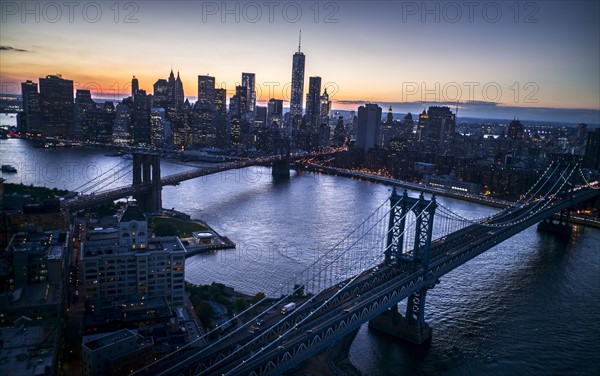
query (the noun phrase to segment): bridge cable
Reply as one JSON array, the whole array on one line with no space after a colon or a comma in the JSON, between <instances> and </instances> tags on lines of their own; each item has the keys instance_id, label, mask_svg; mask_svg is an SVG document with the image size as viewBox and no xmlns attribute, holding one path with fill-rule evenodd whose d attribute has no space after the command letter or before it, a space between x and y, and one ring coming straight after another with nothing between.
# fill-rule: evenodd
<instances>
[{"instance_id":1,"label":"bridge cable","mask_svg":"<svg viewBox=\"0 0 600 376\"><path fill-rule=\"evenodd\" d=\"M473 224L479 224L483 226L497 227L501 227L505 225L507 226L516 224L528 219L539 212L539 209L530 216L523 219L518 222L511 221L495 223L488 223L491 221L496 220L507 214L511 214L513 207L504 210L484 218L474 219L470 219L452 211L441 204L439 204L442 212L444 211L456 217L456 219L464 220ZM543 199L549 195L551 195L553 199L566 183L568 178L566 179L563 177L570 165L565 170L561 172L559 177L551 188L543 195ZM538 189L534 195L524 202L523 206L531 202L535 196L542 189ZM551 193L560 181L563 180L563 184L561 185L556 193ZM538 200L531 208L527 210L532 210L541 203L544 201ZM568 177L570 177L574 170L572 170ZM547 204L547 203L541 208L543 209ZM548 178L555 174L553 173ZM523 216L521 214L518 218Z\"/></svg>"},{"instance_id":2,"label":"bridge cable","mask_svg":"<svg viewBox=\"0 0 600 376\"><path fill-rule=\"evenodd\" d=\"M596 190L599 189L600 189L600 186L595 187L592 185L597 185L599 184L598 181L597 181L590 183L585 176L580 167L579 169L579 173L588 187Z\"/></svg>"},{"instance_id":3,"label":"bridge cable","mask_svg":"<svg viewBox=\"0 0 600 376\"><path fill-rule=\"evenodd\" d=\"M258 355L267 348L272 346L288 334L294 330L294 328L306 321L322 309L326 307L331 300L336 297L362 275L362 273L354 275L349 281L332 296L324 301L320 306L316 308L305 317L292 328L287 331L271 342L266 344L264 347L257 351L248 358L244 361L249 361ZM410 225L414 224L418 218L422 216L427 211L434 201L430 201L426 208L418 214ZM390 228L380 240L374 244L369 251L375 247L379 242L386 239L388 234L392 232L394 228ZM242 362L235 367L224 374L226 375L231 374L243 365ZM314 299L322 292L313 296L300 307L301 308ZM403 231L403 232L400 236L404 236L410 227L410 226ZM366 252L362 254L361 258L363 258L371 252ZM384 252L389 250L392 245L391 244L386 247ZM222 361L222 360L213 365L213 366ZM210 369L204 370L205 371L211 370ZM284 320L280 320L281 323ZM280 324L278 323L274 325Z\"/></svg>"},{"instance_id":4,"label":"bridge cable","mask_svg":"<svg viewBox=\"0 0 600 376\"><path fill-rule=\"evenodd\" d=\"M85 194L85 193L97 188L100 184L102 184L107 181L114 178L116 176L118 176L126 170L132 170L133 168L132 166L126 165L122 165L118 170L114 171L114 174L107 175L102 178L98 178L93 180L89 186L85 188L80 190L80 194ZM101 174L104 175L106 174Z\"/></svg>"},{"instance_id":5,"label":"bridge cable","mask_svg":"<svg viewBox=\"0 0 600 376\"><path fill-rule=\"evenodd\" d=\"M334 252L343 242L350 238L350 236L357 232L369 221L390 201L387 199L359 225L331 248L329 251L322 255L299 274L301 274L314 267L327 256ZM253 319L249 321L234 331L207 346L201 350L203 351L210 348L223 341L243 329L255 319L258 318L264 314L269 310L274 308L292 296L300 290L300 287L298 287L271 306L259 314ZM190 346L196 342L201 340L223 327L229 323L234 321L238 318L233 318L223 323L191 342L181 347L177 350L167 355L167 357L179 352ZM265 297L252 305L255 306L270 298L269 297L281 292L281 286L278 290L274 290L271 294L265 294ZM237 316L241 316L251 310L252 306L237 314ZM164 357L143 368L140 370L150 367L164 359ZM287 286L297 281L296 275L295 278L291 279L285 286ZM390 209L383 216L384 219L389 213Z\"/></svg>"},{"instance_id":6,"label":"bridge cable","mask_svg":"<svg viewBox=\"0 0 600 376\"><path fill-rule=\"evenodd\" d=\"M211 343L208 347L204 348L197 355L212 347L233 335L237 334L241 330L242 330L256 319L260 317L270 310L276 307L284 301L286 300L299 290L298 288L288 295L278 300L271 306L251 319L233 332L215 342ZM343 239L334 246L330 251L323 255L311 265L305 269L305 272L310 270L312 268L321 260L325 259L325 256L329 254L337 248L345 239L349 238L351 234L355 233L377 213L379 212L384 205L386 205L388 200L387 200L379 207L366 219L362 223ZM201 339L205 337L219 328L226 324L225 322L218 327L203 335ZM390 209L385 213L380 221L388 216ZM268 295L254 305L258 304L267 299ZM242 315L252 308L251 307L237 315ZM155 364L164 359L164 357L153 363ZM324 267L327 268L331 265L333 261ZM173 352L167 356L172 355L178 351ZM228 321L235 320L232 319Z\"/></svg>"},{"instance_id":7,"label":"bridge cable","mask_svg":"<svg viewBox=\"0 0 600 376\"><path fill-rule=\"evenodd\" d=\"M83 184L73 190L74 192L78 192L86 186L89 185L94 184L95 180L99 179L117 167L122 168L118 166L127 162L129 162L127 160L123 160L99 175L97 175L94 179L90 180L88 180Z\"/></svg>"}]
</instances>

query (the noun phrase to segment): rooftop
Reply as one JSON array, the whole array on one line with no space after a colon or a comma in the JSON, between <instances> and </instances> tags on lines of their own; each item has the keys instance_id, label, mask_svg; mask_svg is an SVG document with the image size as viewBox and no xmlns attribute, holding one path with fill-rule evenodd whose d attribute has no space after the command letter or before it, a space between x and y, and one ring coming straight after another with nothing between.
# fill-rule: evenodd
<instances>
[{"instance_id":1,"label":"rooftop","mask_svg":"<svg viewBox=\"0 0 600 376\"><path fill-rule=\"evenodd\" d=\"M31 320L27 319L25 320L18 320L24 322L16 326L0 328L0 340L2 344L0 351L0 374L15 376L26 376L45 375L53 365L55 337L55 332L53 328L36 325L30 325Z\"/></svg>"},{"instance_id":2,"label":"rooftop","mask_svg":"<svg viewBox=\"0 0 600 376\"><path fill-rule=\"evenodd\" d=\"M64 244L66 243L67 239L66 233L58 230L53 231L39 232L19 232L14 235L6 249L10 252L25 252L33 254L36 254L49 260L60 260L62 257Z\"/></svg>"},{"instance_id":3,"label":"rooftop","mask_svg":"<svg viewBox=\"0 0 600 376\"><path fill-rule=\"evenodd\" d=\"M150 238L146 248L141 248L133 249L119 245L118 240L118 234L115 233L100 240L91 240L82 243L82 257L91 257L110 254L125 254L129 253L133 254L155 252L161 251L176 252L186 252L185 248L178 237L174 236L170 236Z\"/></svg>"},{"instance_id":4,"label":"rooftop","mask_svg":"<svg viewBox=\"0 0 600 376\"><path fill-rule=\"evenodd\" d=\"M121 353L126 353L138 347L136 343L132 343L132 341L125 341L129 339L137 339L145 342L145 339L141 336L128 329L120 329L122 330L98 336L84 336L82 345L93 351L97 350L104 347L113 345L120 342ZM131 348L123 348L123 344L130 345Z\"/></svg>"},{"instance_id":5,"label":"rooftop","mask_svg":"<svg viewBox=\"0 0 600 376\"><path fill-rule=\"evenodd\" d=\"M133 203L129 203L122 216L119 222L140 221L147 221L146 217L137 205Z\"/></svg>"},{"instance_id":6,"label":"rooftop","mask_svg":"<svg viewBox=\"0 0 600 376\"><path fill-rule=\"evenodd\" d=\"M15 289L13 292L8 292L1 295L9 294L3 298L7 300L1 299L0 302L8 302L8 308L15 309L21 309L25 310L25 308L51 304L60 304L61 288L61 284L51 283L42 283L38 284L32 284L28 286Z\"/></svg>"},{"instance_id":7,"label":"rooftop","mask_svg":"<svg viewBox=\"0 0 600 376\"><path fill-rule=\"evenodd\" d=\"M118 325L126 326L130 323L152 319L157 319L159 320L168 318L173 315L165 296L140 300L130 300L113 306L98 304L92 314L86 314L85 318L86 324L89 327L108 324L114 327Z\"/></svg>"}]
</instances>

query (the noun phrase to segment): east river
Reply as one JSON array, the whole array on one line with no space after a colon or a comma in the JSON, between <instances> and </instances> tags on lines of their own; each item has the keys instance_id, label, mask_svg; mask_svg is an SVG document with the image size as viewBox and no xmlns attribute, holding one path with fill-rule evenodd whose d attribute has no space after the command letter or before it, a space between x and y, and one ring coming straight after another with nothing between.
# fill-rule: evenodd
<instances>
[{"instance_id":1,"label":"east river","mask_svg":"<svg viewBox=\"0 0 600 376\"><path fill-rule=\"evenodd\" d=\"M433 328L433 340L427 349L416 350L370 330L364 324L350 348L350 360L364 375L585 375L600 374L600 230L577 227L571 242L561 242L551 235L538 232L532 227L495 247L443 277L438 285L427 294L426 319ZM390 195L390 187L351 179L308 173L293 173L288 181L273 181L267 167L250 167L184 182L177 186L163 188L163 208L173 208L205 221L221 234L229 237L238 244L236 249L190 257L186 264L186 280L201 285L219 281L247 294L264 291L300 272L330 246L357 226ZM58 148L52 149L35 148L25 140L0 140L0 164L14 164L19 173L1 175L7 182L73 189L124 161L121 157L111 157L108 150ZM439 202L464 216L475 218L492 213L496 210L471 203L439 197ZM194 168L172 161L163 161L161 167L163 175ZM111 175L107 188L130 184L130 175Z\"/></svg>"}]
</instances>

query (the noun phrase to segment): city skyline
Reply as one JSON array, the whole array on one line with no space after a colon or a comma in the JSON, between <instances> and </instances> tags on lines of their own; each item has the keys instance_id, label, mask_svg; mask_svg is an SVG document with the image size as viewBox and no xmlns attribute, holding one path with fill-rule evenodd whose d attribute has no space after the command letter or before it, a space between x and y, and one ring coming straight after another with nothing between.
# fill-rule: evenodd
<instances>
[{"instance_id":1,"label":"city skyline","mask_svg":"<svg viewBox=\"0 0 600 376\"><path fill-rule=\"evenodd\" d=\"M2 16L0 79L3 93L20 93L20 82L58 73L74 81L75 89L88 87L96 98L129 93L132 75L139 79L139 88L149 92L158 78L166 78L169 69L179 72L187 93L196 94L198 75L213 75L217 87L227 89L230 98L244 71L256 74L256 101L264 106L270 98L283 99L289 107L291 56L296 50L298 31L302 28L302 51L306 57L305 77L318 76L323 78L323 89L327 88L333 109L349 110L369 102L395 106L394 112L416 112L432 103L459 105L459 115L475 117L495 117L600 123L600 82L597 71L600 65L599 6L596 2L505 3L483 2L471 9L462 3L414 2L324 2L318 3L278 2L267 10L262 3L240 3L202 2L127 2L110 4L83 3L68 9L59 4L54 8L39 2L4 2ZM305 78L304 93L308 91L308 82Z\"/></svg>"}]
</instances>

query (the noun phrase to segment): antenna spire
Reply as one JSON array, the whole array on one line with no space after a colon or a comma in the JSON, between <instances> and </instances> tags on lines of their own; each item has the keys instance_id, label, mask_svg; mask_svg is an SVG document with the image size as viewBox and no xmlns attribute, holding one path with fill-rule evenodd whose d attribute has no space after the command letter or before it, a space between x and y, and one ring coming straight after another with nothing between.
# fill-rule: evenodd
<instances>
[{"instance_id":1,"label":"antenna spire","mask_svg":"<svg viewBox=\"0 0 600 376\"><path fill-rule=\"evenodd\" d=\"M300 54L301 50L301 28L299 31L299 42L298 51Z\"/></svg>"}]
</instances>

